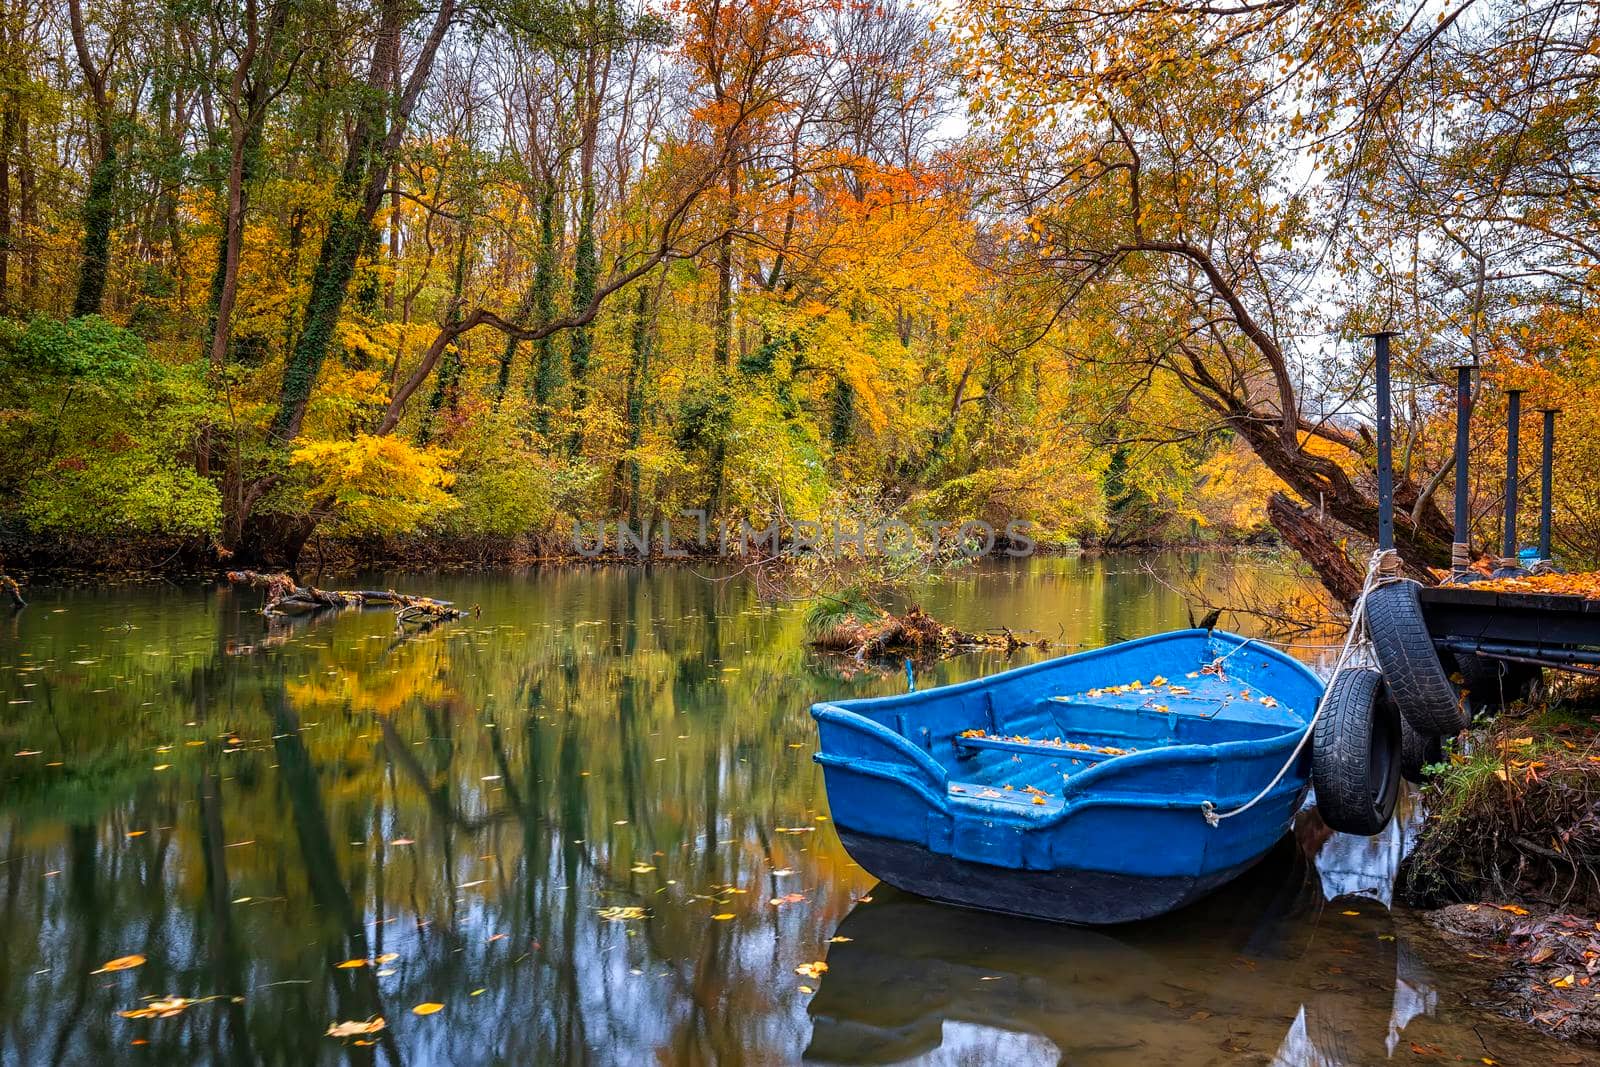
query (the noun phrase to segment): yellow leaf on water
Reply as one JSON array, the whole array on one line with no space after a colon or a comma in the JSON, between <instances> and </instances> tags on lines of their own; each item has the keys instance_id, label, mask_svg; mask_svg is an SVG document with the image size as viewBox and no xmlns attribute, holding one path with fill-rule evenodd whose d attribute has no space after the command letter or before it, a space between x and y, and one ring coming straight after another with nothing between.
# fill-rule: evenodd
<instances>
[{"instance_id":1,"label":"yellow leaf on water","mask_svg":"<svg viewBox=\"0 0 1600 1067\"><path fill-rule=\"evenodd\" d=\"M158 772L166 770L170 768L170 764L161 764L153 766L153 770Z\"/></svg>"},{"instance_id":2,"label":"yellow leaf on water","mask_svg":"<svg viewBox=\"0 0 1600 1067\"><path fill-rule=\"evenodd\" d=\"M635 906L613 906L599 909L599 917L608 921L629 921L644 918L646 913L643 908Z\"/></svg>"},{"instance_id":3,"label":"yellow leaf on water","mask_svg":"<svg viewBox=\"0 0 1600 1067\"><path fill-rule=\"evenodd\" d=\"M146 963L146 958L141 955L130 955L112 959L106 962L102 967L91 972L93 974L123 971L139 967Z\"/></svg>"},{"instance_id":4,"label":"yellow leaf on water","mask_svg":"<svg viewBox=\"0 0 1600 1067\"><path fill-rule=\"evenodd\" d=\"M795 968L795 973L811 978L820 978L821 974L825 973L828 969L827 963L823 961L815 961L815 962L803 964Z\"/></svg>"},{"instance_id":5,"label":"yellow leaf on water","mask_svg":"<svg viewBox=\"0 0 1600 1067\"><path fill-rule=\"evenodd\" d=\"M713 919L717 921L727 921L735 918L735 913L720 913L712 916Z\"/></svg>"},{"instance_id":6,"label":"yellow leaf on water","mask_svg":"<svg viewBox=\"0 0 1600 1067\"><path fill-rule=\"evenodd\" d=\"M646 864L639 864L629 869L631 873L640 874L650 873L656 870L654 866Z\"/></svg>"},{"instance_id":7,"label":"yellow leaf on water","mask_svg":"<svg viewBox=\"0 0 1600 1067\"><path fill-rule=\"evenodd\" d=\"M334 965L340 969L349 969L367 966L368 962L365 958L347 959Z\"/></svg>"},{"instance_id":8,"label":"yellow leaf on water","mask_svg":"<svg viewBox=\"0 0 1600 1067\"><path fill-rule=\"evenodd\" d=\"M847 943L852 941L853 939L847 936L837 935L829 939L829 943Z\"/></svg>"},{"instance_id":9,"label":"yellow leaf on water","mask_svg":"<svg viewBox=\"0 0 1600 1067\"><path fill-rule=\"evenodd\" d=\"M366 1021L344 1021L331 1024L326 1032L326 1036L337 1037L352 1037L367 1034L377 1033L386 1027L386 1020L380 1016Z\"/></svg>"},{"instance_id":10,"label":"yellow leaf on water","mask_svg":"<svg viewBox=\"0 0 1600 1067\"><path fill-rule=\"evenodd\" d=\"M1345 910L1342 914L1349 916L1359 916L1361 913L1355 910Z\"/></svg>"},{"instance_id":11,"label":"yellow leaf on water","mask_svg":"<svg viewBox=\"0 0 1600 1067\"><path fill-rule=\"evenodd\" d=\"M375 962L381 964L386 964L398 960L400 954L391 952L379 955L375 958Z\"/></svg>"},{"instance_id":12,"label":"yellow leaf on water","mask_svg":"<svg viewBox=\"0 0 1600 1067\"><path fill-rule=\"evenodd\" d=\"M420 1016L424 1016L433 1014L443 1010L444 1006L442 1003L432 1002L426 1002L416 1005L412 1010L413 1013Z\"/></svg>"},{"instance_id":13,"label":"yellow leaf on water","mask_svg":"<svg viewBox=\"0 0 1600 1067\"><path fill-rule=\"evenodd\" d=\"M469 995L475 997L480 995L486 992L486 988L479 988L470 992Z\"/></svg>"},{"instance_id":14,"label":"yellow leaf on water","mask_svg":"<svg viewBox=\"0 0 1600 1067\"><path fill-rule=\"evenodd\" d=\"M186 998L178 997L151 1000L145 1007L117 1012L119 1016L130 1019L167 1018L181 1014L184 1009L195 1002Z\"/></svg>"},{"instance_id":15,"label":"yellow leaf on water","mask_svg":"<svg viewBox=\"0 0 1600 1067\"><path fill-rule=\"evenodd\" d=\"M807 994L812 994L815 990L810 986L802 984L798 987L800 992Z\"/></svg>"}]
</instances>

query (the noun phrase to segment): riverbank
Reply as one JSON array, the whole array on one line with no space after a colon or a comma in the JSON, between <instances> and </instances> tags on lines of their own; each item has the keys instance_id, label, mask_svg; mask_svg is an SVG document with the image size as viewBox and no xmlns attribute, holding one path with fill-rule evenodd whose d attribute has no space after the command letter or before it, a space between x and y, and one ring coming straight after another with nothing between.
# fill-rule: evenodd
<instances>
[{"instance_id":1,"label":"riverbank","mask_svg":"<svg viewBox=\"0 0 1600 1067\"><path fill-rule=\"evenodd\" d=\"M652 539L641 549L630 542L619 548L613 538L596 551L591 542L580 549L571 534L553 534L521 537L433 537L362 539L313 537L307 543L296 568L284 568L301 575L394 569L459 571L551 565L663 565L725 562L738 567L770 557L764 544L748 537L742 547L736 535L725 545L713 538L703 545L696 538L676 539L666 545ZM0 571L16 577L95 574L109 576L219 574L243 564L215 542L194 539L38 540L0 529ZM1109 546L1090 541L1012 542L997 536L984 554L1014 558L1084 554L1141 555L1168 551L1239 552L1277 551L1281 546L1269 540L1155 542Z\"/></svg>"},{"instance_id":2,"label":"riverbank","mask_svg":"<svg viewBox=\"0 0 1600 1067\"><path fill-rule=\"evenodd\" d=\"M1565 1040L1600 1047L1600 685L1548 671L1531 701L1509 707L1473 733L1430 772L1421 796L1428 813L1400 870L1397 893L1410 906L1426 909L1419 916L1443 946L1462 960L1477 984L1477 1001L1509 1017Z\"/></svg>"}]
</instances>

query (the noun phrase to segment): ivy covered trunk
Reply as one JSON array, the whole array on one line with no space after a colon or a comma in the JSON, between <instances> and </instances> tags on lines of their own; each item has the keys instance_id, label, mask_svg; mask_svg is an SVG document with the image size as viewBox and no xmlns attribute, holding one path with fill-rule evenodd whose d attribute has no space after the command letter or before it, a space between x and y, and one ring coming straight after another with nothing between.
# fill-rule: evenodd
<instances>
[{"instance_id":1,"label":"ivy covered trunk","mask_svg":"<svg viewBox=\"0 0 1600 1067\"><path fill-rule=\"evenodd\" d=\"M578 311L586 307L594 297L598 283L599 264L595 223L596 205L595 170L600 108L596 78L597 54L592 47L585 59L584 78L583 125L579 172L580 183L578 228L574 250L572 309ZM593 341L592 330L586 326L572 331L570 339L570 364L573 387L572 406L575 413L581 411L586 401L586 381L592 357ZM581 420L575 419L568 446L573 455L579 454L582 446Z\"/></svg>"},{"instance_id":2,"label":"ivy covered trunk","mask_svg":"<svg viewBox=\"0 0 1600 1067\"><path fill-rule=\"evenodd\" d=\"M108 132L102 138L100 154L91 173L88 191L82 211L83 233L81 248L79 283L73 307L73 316L78 317L100 313L109 269L111 232L114 217L117 159L115 148Z\"/></svg>"},{"instance_id":3,"label":"ivy covered trunk","mask_svg":"<svg viewBox=\"0 0 1600 1067\"><path fill-rule=\"evenodd\" d=\"M548 323L556 317L556 281L559 234L558 217L558 191L553 178L545 185L538 209L540 240L533 285L535 312L540 323ZM535 342L535 365L531 380L535 410L535 425L542 434L549 431L549 408L564 382L565 377L553 339L547 335Z\"/></svg>"}]
</instances>

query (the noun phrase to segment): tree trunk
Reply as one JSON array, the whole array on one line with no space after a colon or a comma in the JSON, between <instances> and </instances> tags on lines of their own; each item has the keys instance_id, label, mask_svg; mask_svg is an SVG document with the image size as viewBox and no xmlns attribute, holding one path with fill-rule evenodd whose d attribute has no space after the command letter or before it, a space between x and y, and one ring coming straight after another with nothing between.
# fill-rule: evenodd
<instances>
[{"instance_id":1,"label":"tree trunk","mask_svg":"<svg viewBox=\"0 0 1600 1067\"><path fill-rule=\"evenodd\" d=\"M115 209L114 201L117 172L117 156L108 130L101 133L99 155L91 171L88 190L82 213L83 236L81 245L79 284L72 311L74 318L100 313L109 270L110 238Z\"/></svg>"},{"instance_id":2,"label":"tree trunk","mask_svg":"<svg viewBox=\"0 0 1600 1067\"><path fill-rule=\"evenodd\" d=\"M733 231L737 221L737 168L730 164L727 182L726 230L718 241L717 264L717 288L715 314L713 360L717 368L728 369L731 365L733 267Z\"/></svg>"},{"instance_id":3,"label":"tree trunk","mask_svg":"<svg viewBox=\"0 0 1600 1067\"><path fill-rule=\"evenodd\" d=\"M12 252L12 234L11 157L16 134L17 107L15 97L8 94L4 104L4 113L0 120L0 313L4 313L10 306L10 268Z\"/></svg>"},{"instance_id":4,"label":"tree trunk","mask_svg":"<svg viewBox=\"0 0 1600 1067\"><path fill-rule=\"evenodd\" d=\"M572 307L576 310L587 306L596 292L599 269L595 230L596 197L595 184L595 165L599 118L595 49L591 48L585 63L582 142L580 152L580 193L578 227L574 252ZM572 406L575 412L581 410L586 400L586 379L591 360L593 339L590 327L573 330L570 339L570 364L573 387ZM581 420L575 419L569 446L571 454L578 455L582 444Z\"/></svg>"},{"instance_id":5,"label":"tree trunk","mask_svg":"<svg viewBox=\"0 0 1600 1067\"><path fill-rule=\"evenodd\" d=\"M556 316L555 294L559 233L558 220L558 191L552 174L542 194L538 208L540 241L534 276L534 309L540 323L551 322ZM564 376L553 339L547 336L534 343L535 368L531 380L535 405L535 426L542 434L549 431L549 408L564 381Z\"/></svg>"},{"instance_id":6,"label":"tree trunk","mask_svg":"<svg viewBox=\"0 0 1600 1067\"><path fill-rule=\"evenodd\" d=\"M390 47L402 32L408 7L395 0L384 4L366 84L350 138L345 165L335 191L334 204L313 274L300 331L284 368L278 411L272 425L272 437L286 443L298 434L313 389L334 336L358 258L374 234L373 221L386 195L394 158L443 37L453 19L456 0L442 0L431 29L397 101L392 94L399 49Z\"/></svg>"},{"instance_id":7,"label":"tree trunk","mask_svg":"<svg viewBox=\"0 0 1600 1067\"><path fill-rule=\"evenodd\" d=\"M641 284L637 297L632 332L632 350L626 390L629 458L627 462L629 482L628 511L630 527L638 529L638 505L641 493L642 471L636 452L642 443L644 398L644 383L648 381L650 349L650 305L648 285Z\"/></svg>"},{"instance_id":8,"label":"tree trunk","mask_svg":"<svg viewBox=\"0 0 1600 1067\"><path fill-rule=\"evenodd\" d=\"M230 562L237 565L265 569L283 569L292 574L298 574L298 561L307 542L316 529L317 520L309 515L253 514L244 526Z\"/></svg>"},{"instance_id":9,"label":"tree trunk","mask_svg":"<svg viewBox=\"0 0 1600 1067\"><path fill-rule=\"evenodd\" d=\"M462 359L458 342L449 346L440 365L418 435L419 444L427 445L435 432L435 420L448 403L452 411L456 408L456 396L462 371ZM462 323L469 247L471 239L471 221L470 216L462 222L453 278L453 295L445 326L446 330L459 330Z\"/></svg>"},{"instance_id":10,"label":"tree trunk","mask_svg":"<svg viewBox=\"0 0 1600 1067\"><path fill-rule=\"evenodd\" d=\"M1364 584L1364 573L1351 560L1348 554L1309 508L1300 507L1285 493L1275 492L1268 501L1268 517L1280 535L1306 559L1330 593L1347 609L1354 604Z\"/></svg>"}]
</instances>

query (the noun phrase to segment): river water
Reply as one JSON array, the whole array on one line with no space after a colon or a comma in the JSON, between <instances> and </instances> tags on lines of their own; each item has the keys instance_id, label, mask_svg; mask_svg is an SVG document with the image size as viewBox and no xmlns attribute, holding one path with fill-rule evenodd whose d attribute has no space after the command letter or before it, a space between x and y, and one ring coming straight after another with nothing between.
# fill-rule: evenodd
<instances>
[{"instance_id":1,"label":"river water","mask_svg":"<svg viewBox=\"0 0 1600 1067\"><path fill-rule=\"evenodd\" d=\"M0 1055L8 1063L643 1063L1368 1064L1386 1061L1548 1063L1556 1046L1471 1007L1469 987L1408 918L1385 907L1403 831L1370 841L1327 834L1312 817L1257 871L1189 911L1149 924L1100 931L1051 926L934 906L878 886L843 853L830 823L807 708L814 700L901 691L906 677L807 652L801 608L763 603L747 578L682 569L549 569L514 573L322 576L326 587L394 587L479 606L478 615L402 641L385 610L268 624L257 593L204 583L33 585L28 609L0 619ZM1272 558L1176 555L1156 558L1044 559L983 565L925 591L923 605L955 626L1033 630L1066 647L1104 643L1187 624L1177 585L1196 581L1280 603L1301 589ZM919 686L962 680L1044 655L965 655L918 673ZM328 1036L330 1025L381 1020L367 1035Z\"/></svg>"}]
</instances>

